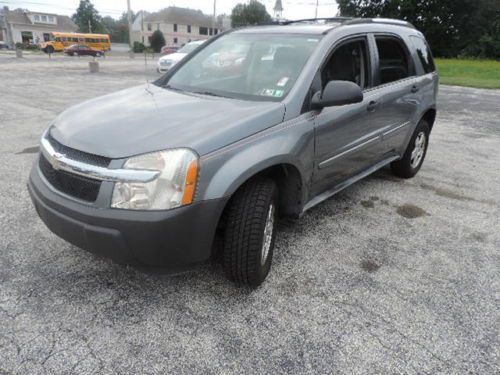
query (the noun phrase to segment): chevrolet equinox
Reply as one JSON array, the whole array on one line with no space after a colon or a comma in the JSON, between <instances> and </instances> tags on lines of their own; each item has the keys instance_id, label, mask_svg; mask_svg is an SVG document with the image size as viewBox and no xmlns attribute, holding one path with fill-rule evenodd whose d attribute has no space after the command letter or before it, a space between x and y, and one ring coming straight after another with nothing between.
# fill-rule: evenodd
<instances>
[{"instance_id":1,"label":"chevrolet equinox","mask_svg":"<svg viewBox=\"0 0 500 375\"><path fill-rule=\"evenodd\" d=\"M232 30L219 35L198 47L154 83L134 87L79 104L61 113L50 125L41 138L40 154L31 172L28 188L38 214L51 231L78 247L109 257L120 263L147 266L180 266L208 260L218 248L227 277L240 284L260 285L271 268L278 215L299 217L302 213L353 183L388 164L396 176L409 179L418 172L424 160L436 114L438 79L431 53L423 35L410 24L399 20L333 18L287 22L281 24Z\"/></svg>"}]
</instances>

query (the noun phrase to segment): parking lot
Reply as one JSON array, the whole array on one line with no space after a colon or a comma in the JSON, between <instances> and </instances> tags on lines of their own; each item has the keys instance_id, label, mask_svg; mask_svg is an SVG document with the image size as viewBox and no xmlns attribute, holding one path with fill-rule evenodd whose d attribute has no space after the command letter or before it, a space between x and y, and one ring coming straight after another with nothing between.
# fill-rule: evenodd
<instances>
[{"instance_id":1,"label":"parking lot","mask_svg":"<svg viewBox=\"0 0 500 375\"><path fill-rule=\"evenodd\" d=\"M0 346L0 374L154 374L182 373L191 374L231 373L264 374L347 373L500 374L500 92L441 86L438 115L426 161L414 180L397 180L385 168L306 213L300 220L280 223L273 268L266 282L257 290L242 289L227 282L219 264L210 262L182 272L150 271L121 266L74 247L49 232L37 216L25 187L42 132L61 110L87 99L158 78L154 61L117 55L101 59L100 73L88 74L87 58L29 55L22 59L0 54Z\"/></svg>"}]
</instances>

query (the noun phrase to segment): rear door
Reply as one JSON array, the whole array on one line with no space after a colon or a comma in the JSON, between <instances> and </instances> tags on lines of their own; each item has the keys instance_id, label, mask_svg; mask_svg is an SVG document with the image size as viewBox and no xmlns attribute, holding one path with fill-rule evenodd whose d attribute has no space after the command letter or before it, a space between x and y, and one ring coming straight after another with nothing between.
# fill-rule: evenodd
<instances>
[{"instance_id":1,"label":"rear door","mask_svg":"<svg viewBox=\"0 0 500 375\"><path fill-rule=\"evenodd\" d=\"M379 145L378 153L384 158L392 154L401 153L401 147L412 128L412 122L418 109L420 101L419 91L421 87L408 46L402 38L393 34L370 34L370 43L375 53L374 87L371 92L373 100L376 104L377 109L372 119L380 125L382 141Z\"/></svg>"}]
</instances>

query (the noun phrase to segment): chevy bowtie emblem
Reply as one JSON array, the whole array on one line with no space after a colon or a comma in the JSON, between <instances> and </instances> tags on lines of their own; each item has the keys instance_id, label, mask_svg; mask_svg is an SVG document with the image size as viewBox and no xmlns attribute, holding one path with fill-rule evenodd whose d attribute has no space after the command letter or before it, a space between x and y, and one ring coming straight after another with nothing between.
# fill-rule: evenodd
<instances>
[{"instance_id":1,"label":"chevy bowtie emblem","mask_svg":"<svg viewBox=\"0 0 500 375\"><path fill-rule=\"evenodd\" d=\"M51 162L52 167L57 170L58 169L60 168L60 160L65 156L62 154L57 152L52 155Z\"/></svg>"}]
</instances>

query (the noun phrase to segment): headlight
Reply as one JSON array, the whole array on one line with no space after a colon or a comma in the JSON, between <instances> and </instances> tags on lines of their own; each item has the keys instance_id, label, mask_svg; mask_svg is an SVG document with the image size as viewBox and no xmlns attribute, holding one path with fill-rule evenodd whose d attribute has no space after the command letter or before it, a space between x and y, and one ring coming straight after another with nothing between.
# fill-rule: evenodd
<instances>
[{"instance_id":1,"label":"headlight","mask_svg":"<svg viewBox=\"0 0 500 375\"><path fill-rule=\"evenodd\" d=\"M194 196L198 172L198 157L193 151L186 149L174 149L146 154L128 159L123 168L128 169L155 170L161 172L155 180L146 183L124 182L116 182L114 188L111 207L116 208L136 210L165 210L192 203Z\"/></svg>"}]
</instances>

